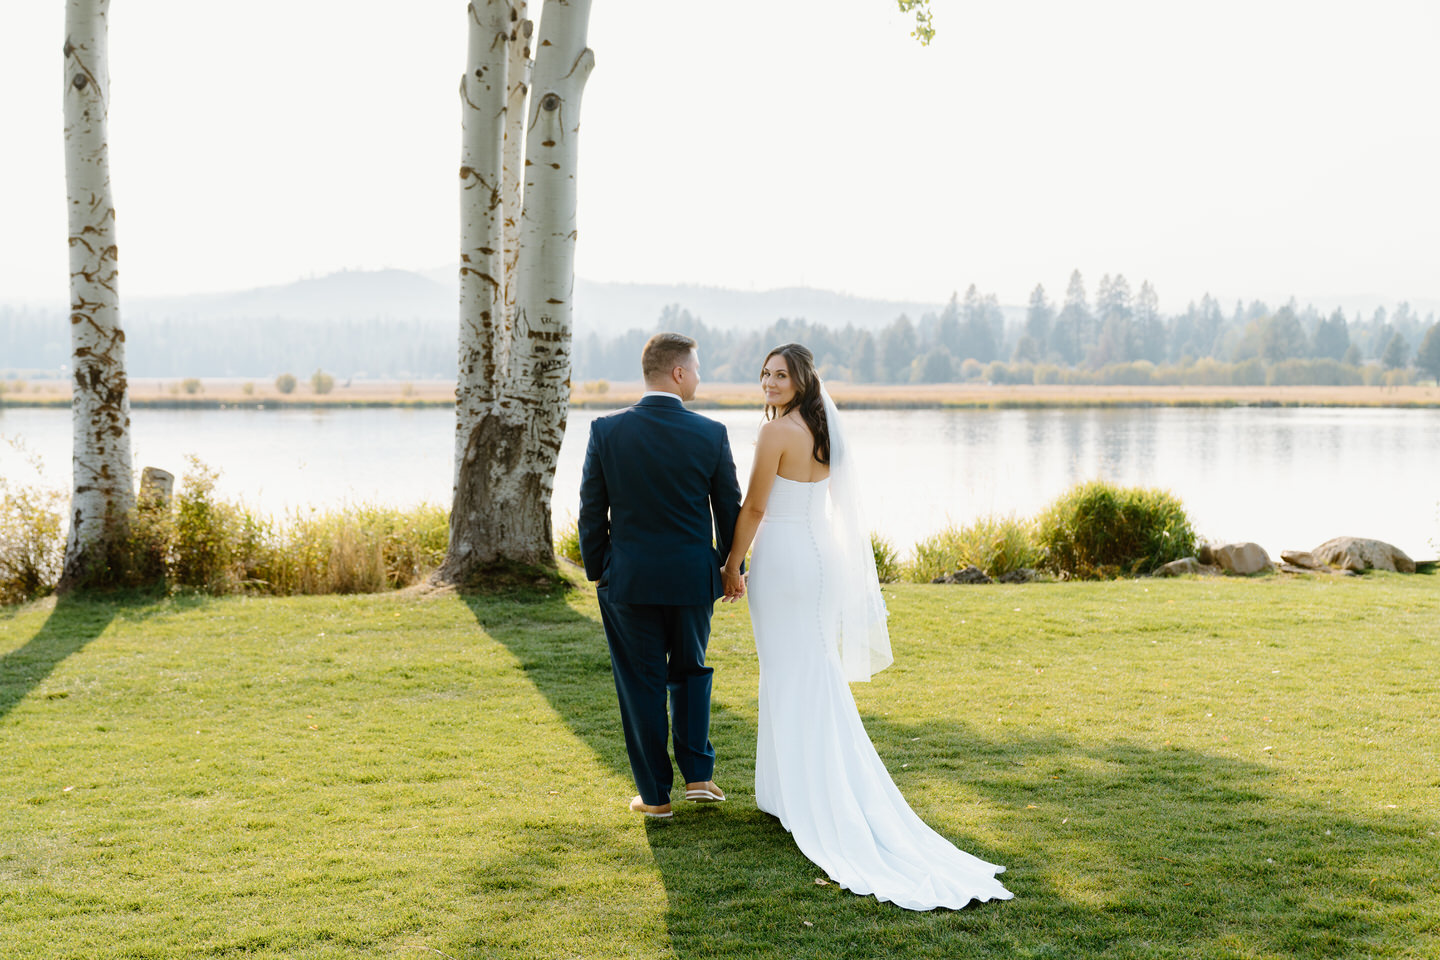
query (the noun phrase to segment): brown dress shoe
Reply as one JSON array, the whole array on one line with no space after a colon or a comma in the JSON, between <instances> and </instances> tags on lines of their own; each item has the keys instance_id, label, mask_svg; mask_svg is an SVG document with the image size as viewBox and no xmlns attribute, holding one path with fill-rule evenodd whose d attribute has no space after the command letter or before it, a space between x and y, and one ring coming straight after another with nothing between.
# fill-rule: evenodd
<instances>
[{"instance_id":1,"label":"brown dress shoe","mask_svg":"<svg viewBox=\"0 0 1440 960\"><path fill-rule=\"evenodd\" d=\"M640 796L636 796L630 801L629 808L632 812L643 813L646 817L659 818L670 818L672 814L671 804L653 805L646 804Z\"/></svg>"},{"instance_id":2,"label":"brown dress shoe","mask_svg":"<svg viewBox=\"0 0 1440 960\"><path fill-rule=\"evenodd\" d=\"M725 795L713 781L686 783L686 799L695 802L721 802L726 799Z\"/></svg>"}]
</instances>

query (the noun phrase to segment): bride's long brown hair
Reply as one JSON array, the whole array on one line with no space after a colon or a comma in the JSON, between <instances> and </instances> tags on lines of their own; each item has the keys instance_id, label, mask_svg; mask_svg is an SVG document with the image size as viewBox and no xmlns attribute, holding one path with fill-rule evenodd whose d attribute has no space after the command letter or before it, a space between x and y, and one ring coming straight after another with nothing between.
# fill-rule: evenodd
<instances>
[{"instance_id":1,"label":"bride's long brown hair","mask_svg":"<svg viewBox=\"0 0 1440 960\"><path fill-rule=\"evenodd\" d=\"M820 381L811 351L799 343L792 342L775 347L766 356L762 368L767 367L774 356L781 356L786 360L792 382L795 386L795 394L790 403L781 410L770 404L765 405L765 420L771 420L797 409L812 434L814 444L812 455L817 462L828 466L830 461L830 445L826 413L820 391Z\"/></svg>"}]
</instances>

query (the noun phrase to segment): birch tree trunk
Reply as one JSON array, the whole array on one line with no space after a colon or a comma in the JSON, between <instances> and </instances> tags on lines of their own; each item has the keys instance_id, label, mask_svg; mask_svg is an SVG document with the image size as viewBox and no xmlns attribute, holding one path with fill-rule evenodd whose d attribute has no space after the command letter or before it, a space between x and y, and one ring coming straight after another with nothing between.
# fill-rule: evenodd
<instances>
[{"instance_id":1,"label":"birch tree trunk","mask_svg":"<svg viewBox=\"0 0 1440 960\"><path fill-rule=\"evenodd\" d=\"M554 567L550 506L555 465L566 422L569 397L578 120L581 96L594 59L586 44L590 0L546 0L533 65L529 53L535 31L522 0L475 0L469 5L470 37L467 70L462 82L461 251L460 337L454 482L449 549L438 578L463 583L499 562Z\"/></svg>"},{"instance_id":2,"label":"birch tree trunk","mask_svg":"<svg viewBox=\"0 0 1440 960\"><path fill-rule=\"evenodd\" d=\"M124 356L124 336L119 317L117 252L108 160L107 125L109 91L107 25L109 0L67 0L64 103L69 241L72 363L73 487L65 561L59 588L68 590L90 575L110 540L121 529L134 503L128 392Z\"/></svg>"}]
</instances>

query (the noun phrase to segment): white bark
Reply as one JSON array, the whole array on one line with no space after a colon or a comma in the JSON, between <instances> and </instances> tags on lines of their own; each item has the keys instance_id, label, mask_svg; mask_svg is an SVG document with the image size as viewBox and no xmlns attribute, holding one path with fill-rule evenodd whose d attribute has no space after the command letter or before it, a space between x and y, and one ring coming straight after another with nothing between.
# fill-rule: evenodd
<instances>
[{"instance_id":1,"label":"white bark","mask_svg":"<svg viewBox=\"0 0 1440 960\"><path fill-rule=\"evenodd\" d=\"M470 424L487 412L497 393L498 373L504 368L497 360L504 300L503 281L504 243L502 192L502 147L504 134L510 4L504 0L476 0L468 5L469 37L466 70L459 83L462 109L462 155L460 172L461 243L460 266L460 322L455 479L457 486Z\"/></svg>"},{"instance_id":2,"label":"white bark","mask_svg":"<svg viewBox=\"0 0 1440 960\"><path fill-rule=\"evenodd\" d=\"M540 23L532 83L528 45L533 31L521 7L497 0L471 5L490 12L472 19L472 54L466 80L505 76L498 97L494 82L466 98L465 162L472 170L482 155L488 165L498 156L499 198L485 211L463 190L462 275L494 250L493 233L482 243L472 238L471 225L497 223L503 252L497 265L486 259L485 277L500 277L481 310L478 292L462 289L460 380L457 389L456 468L449 551L440 578L464 581L481 567L500 561L549 566L554 563L550 509L555 463L565 427L569 396L578 118L582 91L594 60L585 43L590 0L547 0ZM502 7L509 22L502 41L487 47L475 41L477 23L494 32ZM479 55L507 58L504 68L477 64Z\"/></svg>"},{"instance_id":3,"label":"white bark","mask_svg":"<svg viewBox=\"0 0 1440 960\"><path fill-rule=\"evenodd\" d=\"M68 0L66 11L64 113L69 238L73 391L73 493L62 587L72 585L87 574L94 550L123 523L134 503L128 392L119 308L115 212L111 196L106 125L109 95L107 20L109 0Z\"/></svg>"},{"instance_id":4,"label":"white bark","mask_svg":"<svg viewBox=\"0 0 1440 960\"><path fill-rule=\"evenodd\" d=\"M523 167L525 140L526 103L529 92L533 65L531 42L534 31L534 23L526 18L527 0L518 0L515 4L515 20L509 43L510 51L503 160L504 244L504 276L505 308L501 342L504 348L497 356L501 369L508 369L509 351L518 294L517 272L520 255L520 227L523 198Z\"/></svg>"}]
</instances>

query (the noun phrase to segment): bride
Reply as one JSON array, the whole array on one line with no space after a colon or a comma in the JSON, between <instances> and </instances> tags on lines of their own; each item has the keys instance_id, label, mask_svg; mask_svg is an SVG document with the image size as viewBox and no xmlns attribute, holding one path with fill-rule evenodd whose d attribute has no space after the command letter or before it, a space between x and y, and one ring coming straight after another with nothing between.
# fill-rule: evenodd
<instances>
[{"instance_id":1,"label":"bride","mask_svg":"<svg viewBox=\"0 0 1440 960\"><path fill-rule=\"evenodd\" d=\"M816 373L811 352L792 342L771 350L761 370L767 421L760 430L752 473L723 573L729 599L747 592L760 669L758 734L755 787L757 807L779 819L804 854L844 888L913 910L962 907L972 900L1009 899L1012 895L994 876L1005 869L961 851L922 822L901 796L866 734L847 681L865 680L891 663L889 640L868 531L861 523L853 451L846 445L835 407ZM753 554L746 591L739 571L753 540Z\"/></svg>"}]
</instances>

